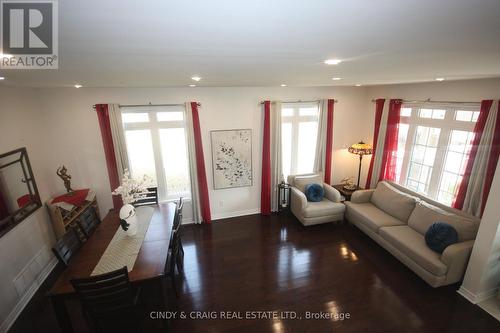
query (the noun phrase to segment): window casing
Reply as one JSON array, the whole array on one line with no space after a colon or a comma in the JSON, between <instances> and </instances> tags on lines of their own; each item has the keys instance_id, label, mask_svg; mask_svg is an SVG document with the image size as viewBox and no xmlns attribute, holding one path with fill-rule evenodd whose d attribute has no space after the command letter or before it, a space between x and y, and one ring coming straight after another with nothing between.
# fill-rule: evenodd
<instances>
[{"instance_id":1,"label":"window casing","mask_svg":"<svg viewBox=\"0 0 500 333\"><path fill-rule=\"evenodd\" d=\"M479 104L418 104L408 103L401 106L401 120L399 130L397 162L398 168L396 181L408 188L428 196L444 204L451 205L457 193L466 165L474 135L473 130L479 114Z\"/></svg>"},{"instance_id":2,"label":"window casing","mask_svg":"<svg viewBox=\"0 0 500 333\"><path fill-rule=\"evenodd\" d=\"M189 164L187 148L186 126L183 106L156 106L152 107L122 107L122 119L129 162L130 171L133 177L141 177L145 174L152 178L158 187L159 200L164 201L183 197L190 198Z\"/></svg>"},{"instance_id":3,"label":"window casing","mask_svg":"<svg viewBox=\"0 0 500 333\"><path fill-rule=\"evenodd\" d=\"M283 175L286 180L288 175L308 173L313 172L317 137L319 114L319 106L316 101L311 103L283 103L281 112L282 116L282 159Z\"/></svg>"}]
</instances>

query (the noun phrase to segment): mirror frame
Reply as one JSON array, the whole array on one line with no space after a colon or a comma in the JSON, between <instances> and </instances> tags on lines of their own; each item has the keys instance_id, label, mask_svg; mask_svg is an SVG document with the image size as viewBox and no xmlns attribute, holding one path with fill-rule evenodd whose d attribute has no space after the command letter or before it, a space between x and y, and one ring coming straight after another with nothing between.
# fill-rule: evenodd
<instances>
[{"instance_id":1,"label":"mirror frame","mask_svg":"<svg viewBox=\"0 0 500 333\"><path fill-rule=\"evenodd\" d=\"M0 237L2 237L19 224L39 209L42 205L38 189L33 173L32 169L27 152L26 147L22 147L8 152L6 153L0 154L0 160L11 155L20 153L20 157L3 165L0 164L0 170L6 167L15 163L20 163L21 165L24 177L26 179L29 195L35 198L34 202L35 204L34 208L28 211L18 219L16 220L13 218L20 213L27 209L25 208L20 208L13 212L9 215L7 225L4 229L0 231ZM31 182L33 190L30 185L29 182Z\"/></svg>"}]
</instances>

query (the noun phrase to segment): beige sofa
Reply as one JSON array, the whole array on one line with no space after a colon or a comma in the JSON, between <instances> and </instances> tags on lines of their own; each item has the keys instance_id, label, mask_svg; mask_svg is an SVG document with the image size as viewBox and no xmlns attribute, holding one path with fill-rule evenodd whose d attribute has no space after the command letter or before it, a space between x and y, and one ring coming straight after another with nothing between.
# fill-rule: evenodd
<instances>
[{"instance_id":1,"label":"beige sofa","mask_svg":"<svg viewBox=\"0 0 500 333\"><path fill-rule=\"evenodd\" d=\"M341 203L341 196L340 192L331 186L323 182L323 176L319 173L314 174L294 175L287 177L288 182L291 186L291 211L304 226L312 225L343 220L345 205ZM323 184L325 195L324 199L320 202L309 202L304 193L305 186L312 183Z\"/></svg>"},{"instance_id":2,"label":"beige sofa","mask_svg":"<svg viewBox=\"0 0 500 333\"><path fill-rule=\"evenodd\" d=\"M354 192L350 202L346 202L346 219L360 229L397 258L433 287L437 287L458 282L463 278L479 225L480 220L467 214L434 201L394 183L382 181L378 184L376 190L362 190ZM435 222L445 222L451 224L457 231L459 238L459 242L447 247L442 254L432 250L425 244L425 234L430 225Z\"/></svg>"}]
</instances>

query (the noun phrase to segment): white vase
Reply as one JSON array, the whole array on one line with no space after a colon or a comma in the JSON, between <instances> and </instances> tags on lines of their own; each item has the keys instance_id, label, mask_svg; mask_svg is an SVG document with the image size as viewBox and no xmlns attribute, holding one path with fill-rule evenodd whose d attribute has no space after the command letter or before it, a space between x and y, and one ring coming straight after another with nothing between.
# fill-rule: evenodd
<instances>
[{"instance_id":1,"label":"white vase","mask_svg":"<svg viewBox=\"0 0 500 333\"><path fill-rule=\"evenodd\" d=\"M137 231L138 225L137 217L135 207L130 204L125 204L120 210L119 216L120 220L124 220L128 225L128 230L127 228L126 233L128 236L132 236L136 235Z\"/></svg>"}]
</instances>

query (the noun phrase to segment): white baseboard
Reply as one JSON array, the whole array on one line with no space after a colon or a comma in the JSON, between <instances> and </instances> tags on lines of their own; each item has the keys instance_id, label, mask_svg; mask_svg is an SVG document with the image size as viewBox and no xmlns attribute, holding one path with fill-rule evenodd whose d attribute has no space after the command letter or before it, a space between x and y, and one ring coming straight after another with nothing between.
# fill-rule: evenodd
<instances>
[{"instance_id":1,"label":"white baseboard","mask_svg":"<svg viewBox=\"0 0 500 333\"><path fill-rule=\"evenodd\" d=\"M260 213L260 209L256 208L255 209L251 209L239 211L215 214L212 215L212 220L217 220L235 217L250 215L256 214Z\"/></svg>"},{"instance_id":2,"label":"white baseboard","mask_svg":"<svg viewBox=\"0 0 500 333\"><path fill-rule=\"evenodd\" d=\"M461 286L457 292L462 296L472 303L475 304L479 303L497 294L498 289L494 288L490 290L476 294L472 292L466 288L462 286Z\"/></svg>"},{"instance_id":3,"label":"white baseboard","mask_svg":"<svg viewBox=\"0 0 500 333\"><path fill-rule=\"evenodd\" d=\"M0 332L2 333L7 332L14 323L17 318L21 313L26 306L37 291L41 285L53 270L56 266L58 262L54 256L52 259L44 268L40 273L31 286L24 294L0 326Z\"/></svg>"}]
</instances>

